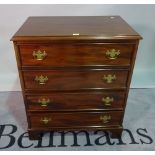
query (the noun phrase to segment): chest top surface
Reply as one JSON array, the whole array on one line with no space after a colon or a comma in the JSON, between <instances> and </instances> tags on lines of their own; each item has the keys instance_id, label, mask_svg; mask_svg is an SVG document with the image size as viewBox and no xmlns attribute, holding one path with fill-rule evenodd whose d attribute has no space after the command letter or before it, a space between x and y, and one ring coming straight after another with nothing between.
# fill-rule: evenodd
<instances>
[{"instance_id":1,"label":"chest top surface","mask_svg":"<svg viewBox=\"0 0 155 155\"><path fill-rule=\"evenodd\" d=\"M29 17L21 27L15 34L12 38L12 40L18 40L27 39L31 37L32 38L44 37L49 38L55 37L60 38L68 38L72 37L73 39L78 37L79 38L85 38L104 39L123 39L121 38L128 39L141 39L141 36L135 31L119 16L44 16L40 17Z\"/></svg>"}]
</instances>

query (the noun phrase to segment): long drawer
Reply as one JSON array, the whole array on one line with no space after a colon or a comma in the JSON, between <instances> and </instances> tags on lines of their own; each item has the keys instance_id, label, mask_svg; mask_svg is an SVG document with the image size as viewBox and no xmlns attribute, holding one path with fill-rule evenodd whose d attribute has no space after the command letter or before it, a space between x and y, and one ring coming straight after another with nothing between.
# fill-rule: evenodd
<instances>
[{"instance_id":1,"label":"long drawer","mask_svg":"<svg viewBox=\"0 0 155 155\"><path fill-rule=\"evenodd\" d=\"M29 119L31 124L31 128L46 127L46 128L51 127L55 127L53 128L60 127L82 127L89 127L87 126L93 127L112 126L119 126L121 122L121 120L123 113L120 111L113 111L111 112L80 112L72 113L74 112L61 113L45 113L31 114L29 115Z\"/></svg>"},{"instance_id":2,"label":"long drawer","mask_svg":"<svg viewBox=\"0 0 155 155\"><path fill-rule=\"evenodd\" d=\"M98 43L86 44L82 43L70 44L58 43L60 44L50 44L46 45L42 44L42 45L38 44L34 45L20 45L19 48L21 59L22 65L25 66L48 66L59 67L80 66L107 65L119 65L129 66L132 54L134 48L134 44L124 43Z\"/></svg>"},{"instance_id":3,"label":"long drawer","mask_svg":"<svg viewBox=\"0 0 155 155\"><path fill-rule=\"evenodd\" d=\"M71 111L90 110L107 110L111 109L112 110L120 109L122 110L124 105L125 93L124 91L110 91L106 92L93 92L95 93L90 92L82 93L83 92L77 93L60 93L40 94L26 95L27 104L29 112L30 111Z\"/></svg>"},{"instance_id":4,"label":"long drawer","mask_svg":"<svg viewBox=\"0 0 155 155\"><path fill-rule=\"evenodd\" d=\"M26 89L37 90L55 90L59 91L70 90L82 90L87 89L114 88L124 88L126 87L128 72L127 70L108 70L100 69L98 70L47 70L49 71L42 70L36 71L38 70L32 71L23 71L24 82L25 86Z\"/></svg>"}]
</instances>

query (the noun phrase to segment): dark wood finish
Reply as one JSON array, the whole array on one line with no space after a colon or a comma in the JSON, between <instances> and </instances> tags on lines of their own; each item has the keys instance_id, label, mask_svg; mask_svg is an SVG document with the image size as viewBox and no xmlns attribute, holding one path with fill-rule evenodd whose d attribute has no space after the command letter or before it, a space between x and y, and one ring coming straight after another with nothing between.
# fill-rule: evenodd
<instances>
[{"instance_id":1,"label":"dark wood finish","mask_svg":"<svg viewBox=\"0 0 155 155\"><path fill-rule=\"evenodd\" d=\"M76 126L83 128L88 126L100 127L107 126L105 127L112 126L120 126L120 122L122 114L123 113L119 111L117 111L112 112L78 112L74 113L70 112L62 113L46 113L33 114L28 117L30 117L31 127L34 128L45 127L49 128L51 127L55 128L60 127L58 128L69 127L76 128ZM105 123L102 119L100 118L105 116L111 117L112 118ZM42 121L45 117L50 120L46 125L43 121Z\"/></svg>"},{"instance_id":2,"label":"dark wood finish","mask_svg":"<svg viewBox=\"0 0 155 155\"><path fill-rule=\"evenodd\" d=\"M61 44L39 45L21 45L20 48L20 53L23 67L24 66L42 66L40 67L47 66L59 67L80 66L91 66L98 65L102 66L109 65L120 65L129 66L130 64L131 56L135 45L134 44L126 43L122 44L116 43L118 44L112 43L103 44L101 43L90 43L92 44L85 43L67 44L63 43L60 45ZM37 50L44 51L48 54L47 55L44 60L37 60L37 59L33 57L33 51L39 51ZM120 55L115 59L109 59L106 54L107 51L113 49L120 50Z\"/></svg>"},{"instance_id":3,"label":"dark wood finish","mask_svg":"<svg viewBox=\"0 0 155 155\"><path fill-rule=\"evenodd\" d=\"M35 90L37 89L42 90L80 90L85 89L104 88L125 88L126 86L128 71L124 70L103 70L99 69L101 70L70 70L68 71L64 70L56 71L58 70L44 71L46 70L40 71L24 71L23 74L25 86L25 89L30 90L28 89ZM48 81L44 84L39 84L39 82L35 81L36 76L41 76L41 75L48 78ZM112 83L107 83L107 80L104 79L104 76L108 77L107 76L109 75L116 76L116 79L111 82Z\"/></svg>"},{"instance_id":4,"label":"dark wood finish","mask_svg":"<svg viewBox=\"0 0 155 155\"><path fill-rule=\"evenodd\" d=\"M71 39L71 40L77 36L73 36L73 33L78 33L80 34L80 38L85 37L84 39L92 39L94 36L94 39L120 39L124 38L129 39L141 39L141 38L138 33L133 30L121 17L117 16L83 16L61 17L55 16L57 17L29 17L25 23L23 25L13 37L12 40L15 41L24 40L40 39L42 38L43 40L48 39L59 39L59 37L63 38L65 36L66 39Z\"/></svg>"},{"instance_id":5,"label":"dark wood finish","mask_svg":"<svg viewBox=\"0 0 155 155\"><path fill-rule=\"evenodd\" d=\"M136 45L134 49L134 52L132 56L132 59L130 67L130 74L128 75L127 82L127 87L126 92L127 92L125 100L124 108L125 110L127 102L129 90L130 89L130 85L132 77L134 66L136 58L136 56L138 49L139 41L136 41ZM125 112L125 111L124 109L123 116L121 121L123 124L123 119Z\"/></svg>"},{"instance_id":6,"label":"dark wood finish","mask_svg":"<svg viewBox=\"0 0 155 155\"><path fill-rule=\"evenodd\" d=\"M104 91L106 92L98 92L92 93L94 92L78 93L58 93L44 94L28 95L26 96L28 108L29 111L39 111L37 110L44 111L70 111L95 110L101 111L102 110L122 110L123 108L125 98L125 94L124 91L108 91L110 92ZM105 100L108 96L110 99L113 98L113 101L108 103L104 102L106 101L102 99L104 98ZM47 103L48 99L50 101L48 103L44 105L38 101L42 101L44 98Z\"/></svg>"},{"instance_id":7,"label":"dark wood finish","mask_svg":"<svg viewBox=\"0 0 155 155\"><path fill-rule=\"evenodd\" d=\"M142 37L136 32L119 16L113 16L97 17L30 17L12 38L14 44L21 83L26 111L28 124L28 130L30 139L38 139L41 137L41 133L53 131L67 130L78 130L83 129L90 130L94 130L98 129L111 132L111 137L121 137L123 126L122 128L123 119L133 70L139 42ZM44 60L36 60L33 56L33 51L38 51L36 50L46 51L47 55ZM112 49L120 50L120 55L115 59L109 59L106 55L107 50L111 50ZM44 84L39 84L35 81L35 77L40 75L47 76L49 80ZM109 83L102 79L106 75L110 75L111 73L112 77L115 73L116 79ZM50 99L48 106L39 106L38 99ZM102 99L108 96L114 99L110 106L103 103ZM111 117L110 121L106 123L101 121L101 116L106 115ZM50 118L50 122L46 122L48 118ZM44 118L47 118L43 121L39 121Z\"/></svg>"}]
</instances>

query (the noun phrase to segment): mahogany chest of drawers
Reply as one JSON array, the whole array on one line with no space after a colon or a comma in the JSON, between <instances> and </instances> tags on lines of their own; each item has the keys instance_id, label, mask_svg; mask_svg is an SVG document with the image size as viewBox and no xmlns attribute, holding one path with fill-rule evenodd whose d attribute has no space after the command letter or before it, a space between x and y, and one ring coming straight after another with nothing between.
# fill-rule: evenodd
<instances>
[{"instance_id":1,"label":"mahogany chest of drawers","mask_svg":"<svg viewBox=\"0 0 155 155\"><path fill-rule=\"evenodd\" d=\"M28 123L28 130L30 139L38 139L42 133L51 131L70 130L81 130L79 129L94 130L99 129L105 131L109 131L112 137L121 136L123 119L132 74L139 41L142 37L136 32L119 16L107 16L79 17L29 17L22 26L12 38L14 44L19 72Z\"/></svg>"}]
</instances>

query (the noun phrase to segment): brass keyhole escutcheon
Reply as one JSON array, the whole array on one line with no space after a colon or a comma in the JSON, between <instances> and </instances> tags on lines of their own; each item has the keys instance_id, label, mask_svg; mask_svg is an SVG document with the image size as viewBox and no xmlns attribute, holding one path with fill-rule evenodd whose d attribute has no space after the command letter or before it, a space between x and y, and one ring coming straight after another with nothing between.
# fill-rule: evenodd
<instances>
[{"instance_id":1,"label":"brass keyhole escutcheon","mask_svg":"<svg viewBox=\"0 0 155 155\"><path fill-rule=\"evenodd\" d=\"M103 103L104 101L104 105L109 106L111 106L111 102L112 104L114 102L114 98L112 96L111 99L108 95L107 97L103 97L102 100Z\"/></svg>"},{"instance_id":2,"label":"brass keyhole escutcheon","mask_svg":"<svg viewBox=\"0 0 155 155\"><path fill-rule=\"evenodd\" d=\"M120 50L114 49L110 49L106 51L106 56L110 59L117 59L120 54Z\"/></svg>"},{"instance_id":3,"label":"brass keyhole escutcheon","mask_svg":"<svg viewBox=\"0 0 155 155\"><path fill-rule=\"evenodd\" d=\"M50 104L50 99L40 98L42 99L38 99L38 104L39 102L41 106L44 107L48 106L49 102Z\"/></svg>"},{"instance_id":4,"label":"brass keyhole escutcheon","mask_svg":"<svg viewBox=\"0 0 155 155\"><path fill-rule=\"evenodd\" d=\"M33 57L37 60L43 60L47 55L46 51L43 51L39 50L37 51L33 51L32 56L33 54Z\"/></svg>"},{"instance_id":5,"label":"brass keyhole escutcheon","mask_svg":"<svg viewBox=\"0 0 155 155\"><path fill-rule=\"evenodd\" d=\"M111 120L111 116L109 115L103 115L105 116L100 116L100 121L101 119L102 123L107 123Z\"/></svg>"},{"instance_id":6,"label":"brass keyhole escutcheon","mask_svg":"<svg viewBox=\"0 0 155 155\"><path fill-rule=\"evenodd\" d=\"M39 75L41 76L37 76L35 77L35 81L37 81L40 85L45 84L46 84L47 80L48 82L48 77L47 76Z\"/></svg>"},{"instance_id":7,"label":"brass keyhole escutcheon","mask_svg":"<svg viewBox=\"0 0 155 155\"><path fill-rule=\"evenodd\" d=\"M104 75L103 80L104 80L108 83L110 84L111 83L115 80L116 80L116 75L107 74L109 75Z\"/></svg>"}]
</instances>

